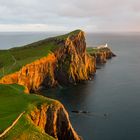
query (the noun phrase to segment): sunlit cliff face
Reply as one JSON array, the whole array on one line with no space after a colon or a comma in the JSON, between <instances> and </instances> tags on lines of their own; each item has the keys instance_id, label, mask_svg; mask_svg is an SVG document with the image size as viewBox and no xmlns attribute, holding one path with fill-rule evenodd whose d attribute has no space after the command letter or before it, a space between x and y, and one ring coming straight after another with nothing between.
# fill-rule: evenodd
<instances>
[{"instance_id":1,"label":"sunlit cliff face","mask_svg":"<svg viewBox=\"0 0 140 140\"><path fill-rule=\"evenodd\" d=\"M84 32L80 31L79 32L70 36L70 35L65 39L61 41L61 39L58 43L58 49L51 53L47 56L28 64L23 67L17 72L3 77L0 81L0 83L9 84L17 83L18 84L25 86L26 90L26 92L33 92L44 88L48 88L56 86L59 84L73 84L80 81L87 80L95 73L96 69L95 67L96 63L94 57L92 57L86 53L86 44L84 34Z\"/></svg>"},{"instance_id":2,"label":"sunlit cliff face","mask_svg":"<svg viewBox=\"0 0 140 140\"><path fill-rule=\"evenodd\" d=\"M36 108L29 113L27 117L34 125L39 126L42 131L45 132L51 136L52 136L58 140L79 140L81 139L77 134L72 127L71 123L70 122L68 114L62 104L57 101L54 101L53 104L48 105L46 104L41 105L39 108Z\"/></svg>"}]
</instances>

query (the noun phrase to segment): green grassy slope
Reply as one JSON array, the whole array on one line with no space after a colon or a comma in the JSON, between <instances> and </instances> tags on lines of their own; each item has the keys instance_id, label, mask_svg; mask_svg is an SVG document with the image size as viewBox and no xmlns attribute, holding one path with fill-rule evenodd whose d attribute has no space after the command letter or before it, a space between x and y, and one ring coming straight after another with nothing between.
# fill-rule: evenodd
<instances>
[{"instance_id":1,"label":"green grassy slope","mask_svg":"<svg viewBox=\"0 0 140 140\"><path fill-rule=\"evenodd\" d=\"M111 51L108 47L104 48L91 47L87 47L89 48L86 48L86 50L90 55L90 53L94 53L94 54L106 51Z\"/></svg>"},{"instance_id":2,"label":"green grassy slope","mask_svg":"<svg viewBox=\"0 0 140 140\"><path fill-rule=\"evenodd\" d=\"M58 46L53 42L45 41L42 43L37 42L23 47L8 49L10 50L0 50L0 77L7 74L12 73L19 70L21 67L36 60L40 58L49 55L47 54L51 52Z\"/></svg>"},{"instance_id":3,"label":"green grassy slope","mask_svg":"<svg viewBox=\"0 0 140 140\"><path fill-rule=\"evenodd\" d=\"M8 50L0 50L0 77L1 77L8 74L18 71L19 69L25 65L30 63L38 59L48 55L48 54L52 52L59 47L61 47L61 45L57 43L57 41L61 41L65 40L68 36L71 36L79 33L80 31L81 30L76 30L67 34L50 38L39 41L31 44L20 47L13 48Z\"/></svg>"},{"instance_id":4,"label":"green grassy slope","mask_svg":"<svg viewBox=\"0 0 140 140\"><path fill-rule=\"evenodd\" d=\"M13 123L20 114L21 113L25 111L26 113L21 117L16 125L12 128L8 134L8 138L6 135L6 140L10 140L16 137L16 139L21 139L20 136L27 137L29 140L31 136L32 137L35 137L33 138L38 139L38 138L41 140L46 139L54 140L54 139L45 133L42 133L39 128L35 127L25 116L27 112L28 113L35 107L40 105L44 103L50 104L53 101L45 97L34 95L28 95L23 93L24 88L22 86L16 85L0 85L0 133L1 133L8 127Z\"/></svg>"},{"instance_id":5,"label":"green grassy slope","mask_svg":"<svg viewBox=\"0 0 140 140\"><path fill-rule=\"evenodd\" d=\"M86 48L86 51L89 53L94 53L92 52L96 53L100 50L98 49L93 47L90 47Z\"/></svg>"}]
</instances>

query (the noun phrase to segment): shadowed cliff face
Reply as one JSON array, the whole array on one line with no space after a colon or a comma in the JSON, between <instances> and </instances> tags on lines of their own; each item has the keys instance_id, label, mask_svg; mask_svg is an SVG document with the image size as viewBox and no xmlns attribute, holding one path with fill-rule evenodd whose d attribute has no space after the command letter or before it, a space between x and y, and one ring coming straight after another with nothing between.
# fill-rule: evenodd
<instances>
[{"instance_id":1,"label":"shadowed cliff face","mask_svg":"<svg viewBox=\"0 0 140 140\"><path fill-rule=\"evenodd\" d=\"M59 84L61 85L74 84L77 82L83 81L84 80L88 80L95 72L95 59L86 53L86 44L84 34L84 32L80 31L75 34L69 35L64 39L54 38L53 41L57 44L58 48L57 48L51 53L49 55L22 67L20 71L16 72L16 73L5 76L1 79L0 83L10 84L17 83L26 87L26 92L34 92L43 88L48 88L53 87Z\"/></svg>"},{"instance_id":2,"label":"shadowed cliff face","mask_svg":"<svg viewBox=\"0 0 140 140\"><path fill-rule=\"evenodd\" d=\"M55 54L57 58L58 62L58 64L55 71L57 81L61 84L61 83L65 84L69 83L73 83L71 84L84 80L88 80L89 77L95 73L95 59L86 53L86 44L84 34L83 32L79 32L76 36L71 36L66 39L64 43L65 43L64 47L56 51Z\"/></svg>"},{"instance_id":3,"label":"shadowed cliff face","mask_svg":"<svg viewBox=\"0 0 140 140\"><path fill-rule=\"evenodd\" d=\"M57 139L58 140L79 140L81 139L74 130L71 125L69 119L68 114L64 108L59 102L55 101L52 105L51 103L48 107L46 104L41 105L41 107L35 108L28 116L28 117L32 122L34 125L38 126L44 131L51 136Z\"/></svg>"}]
</instances>

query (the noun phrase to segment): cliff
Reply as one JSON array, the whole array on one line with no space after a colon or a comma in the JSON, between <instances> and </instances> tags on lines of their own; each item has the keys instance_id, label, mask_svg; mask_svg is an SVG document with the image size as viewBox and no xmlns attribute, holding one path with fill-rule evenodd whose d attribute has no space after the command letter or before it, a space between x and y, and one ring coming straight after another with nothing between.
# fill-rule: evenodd
<instances>
[{"instance_id":1,"label":"cliff","mask_svg":"<svg viewBox=\"0 0 140 140\"><path fill-rule=\"evenodd\" d=\"M96 65L95 58L90 56L86 51L86 44L84 34L84 32L80 30L75 31L65 35L56 37L41 41L37 43L38 46L35 46L35 44L31 44L23 48L36 48L41 44L47 48L49 43L53 44L53 49L45 56L21 67L18 71L8 75L5 75L0 81L0 83L7 84L11 84L16 83L20 85L22 85L26 87L26 92L35 92L43 88L48 88L56 86L59 84L61 85L74 84L81 81L86 80L88 80L95 72L96 71L95 66Z\"/></svg>"},{"instance_id":2,"label":"cliff","mask_svg":"<svg viewBox=\"0 0 140 140\"><path fill-rule=\"evenodd\" d=\"M71 125L70 122L68 114L64 108L60 103L56 101L49 105L49 106L45 104L42 104L39 108L35 108L28 116L28 117L32 122L35 125L39 127L48 134L56 139L61 140L80 140L80 138L74 130Z\"/></svg>"},{"instance_id":3,"label":"cliff","mask_svg":"<svg viewBox=\"0 0 140 140\"><path fill-rule=\"evenodd\" d=\"M39 140L80 140L80 138L74 130L71 125L68 114L63 106L60 102L50 99L38 95L28 94L24 94L24 89L22 86L16 85L0 85L0 103L4 105L0 106L1 114L0 125L1 123L0 130L0 134L7 131L8 130L0 139L5 140L32 140L30 139ZM13 127L10 127L13 122L15 122Z\"/></svg>"},{"instance_id":4,"label":"cliff","mask_svg":"<svg viewBox=\"0 0 140 140\"><path fill-rule=\"evenodd\" d=\"M106 63L108 59L112 59L111 58L116 56L111 50L109 47L104 47L104 45L100 45L102 46L99 46L95 48L87 48L87 52L92 56L95 58L96 62L96 64L101 64Z\"/></svg>"}]
</instances>

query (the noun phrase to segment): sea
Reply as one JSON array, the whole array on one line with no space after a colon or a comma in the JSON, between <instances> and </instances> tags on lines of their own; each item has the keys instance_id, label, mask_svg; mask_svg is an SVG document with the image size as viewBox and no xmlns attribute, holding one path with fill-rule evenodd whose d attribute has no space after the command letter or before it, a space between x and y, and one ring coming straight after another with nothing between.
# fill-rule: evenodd
<instances>
[{"instance_id":1,"label":"sea","mask_svg":"<svg viewBox=\"0 0 140 140\"><path fill-rule=\"evenodd\" d=\"M59 100L65 107L69 114L70 119L73 127L81 137L85 140L140 140L140 33L87 33L86 36L87 47L92 46L96 46L108 43L108 45L117 56L109 60L108 60L106 64L100 65L93 80L78 84L74 86L66 87L60 87L60 88L43 91L41 94L44 96ZM61 33L49 32L9 32L4 33L0 32L0 49L6 49L14 47L22 46L29 43L60 34ZM73 113L76 111L80 112L82 113Z\"/></svg>"}]
</instances>

